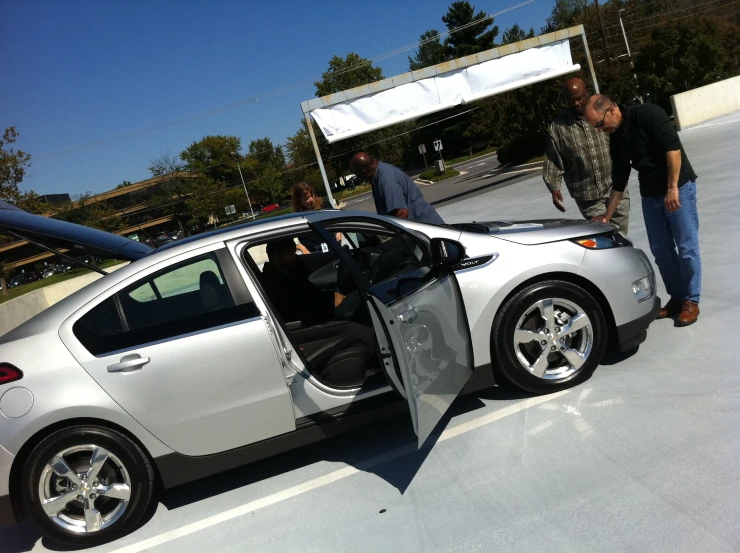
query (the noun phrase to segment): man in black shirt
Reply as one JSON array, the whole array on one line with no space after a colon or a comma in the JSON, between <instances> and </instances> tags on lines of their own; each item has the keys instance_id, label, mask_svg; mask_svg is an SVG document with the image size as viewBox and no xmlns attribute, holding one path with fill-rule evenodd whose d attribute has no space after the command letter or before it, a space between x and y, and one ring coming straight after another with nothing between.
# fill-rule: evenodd
<instances>
[{"instance_id":1,"label":"man in black shirt","mask_svg":"<svg viewBox=\"0 0 740 553\"><path fill-rule=\"evenodd\" d=\"M307 325L322 323L332 318L334 314L334 294L330 292L324 292L315 287L309 280L310 273L306 266L299 260L296 251L296 243L292 240L280 240L282 241L268 243L266 250L269 261L264 264L261 280L267 294L274 304L277 311L286 322L301 321Z\"/></svg>"},{"instance_id":2,"label":"man in black shirt","mask_svg":"<svg viewBox=\"0 0 740 553\"><path fill-rule=\"evenodd\" d=\"M612 191L606 213L596 220L608 222L615 211L627 183L632 166L638 171L643 214L650 247L670 298L659 313L658 319L678 315L676 326L688 326L698 319L701 287L701 265L698 236L698 216L696 200L696 176L685 153L675 128L662 108L652 104L642 104L628 107L616 104L605 95L593 95L585 107L584 118L588 124L610 135L610 152L612 159Z\"/></svg>"}]
</instances>

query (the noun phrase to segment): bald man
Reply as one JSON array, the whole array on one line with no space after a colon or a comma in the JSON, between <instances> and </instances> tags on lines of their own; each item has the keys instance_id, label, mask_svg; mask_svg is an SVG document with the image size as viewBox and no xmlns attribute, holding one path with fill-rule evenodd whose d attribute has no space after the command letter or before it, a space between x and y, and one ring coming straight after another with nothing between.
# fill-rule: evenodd
<instances>
[{"instance_id":1,"label":"bald man","mask_svg":"<svg viewBox=\"0 0 740 553\"><path fill-rule=\"evenodd\" d=\"M381 162L364 152L359 152L350 159L350 170L361 179L371 183L374 202L378 214L392 216L430 224L443 225L444 222L437 212L424 198L421 192L414 182L402 171L394 166Z\"/></svg>"},{"instance_id":2,"label":"bald man","mask_svg":"<svg viewBox=\"0 0 740 553\"><path fill-rule=\"evenodd\" d=\"M546 157L543 173L543 180L551 193L554 206L562 212L566 211L561 190L561 181L564 180L570 194L584 218L589 219L603 215L606 211L611 189L611 160L609 152L609 137L596 131L583 120L584 108L589 97L588 91L583 80L579 78L571 78L564 83L563 92L566 102L566 108L554 119L549 128L546 149ZM611 219L625 234L628 230L630 205L629 194L626 190Z\"/></svg>"},{"instance_id":3,"label":"bald man","mask_svg":"<svg viewBox=\"0 0 740 553\"><path fill-rule=\"evenodd\" d=\"M685 152L675 127L661 107L647 103L628 107L614 102L605 95L593 95L584 109L584 118L587 123L603 133L611 135L610 144L614 178L612 196L606 213L597 219L608 223L621 199L621 191L626 187L632 166L638 173L643 216L650 248L670 299L657 315L659 319L674 317L676 326L681 327L693 324L698 320L702 273L698 234L699 224L696 194L696 175Z\"/></svg>"}]
</instances>

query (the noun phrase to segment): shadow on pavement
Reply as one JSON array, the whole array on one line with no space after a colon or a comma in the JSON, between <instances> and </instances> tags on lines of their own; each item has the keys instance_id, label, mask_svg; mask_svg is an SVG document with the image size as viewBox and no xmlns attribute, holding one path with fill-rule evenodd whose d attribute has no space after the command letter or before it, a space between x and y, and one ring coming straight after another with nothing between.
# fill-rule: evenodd
<instances>
[{"instance_id":1,"label":"shadow on pavement","mask_svg":"<svg viewBox=\"0 0 740 553\"><path fill-rule=\"evenodd\" d=\"M409 415L405 413L328 440L307 446L239 468L168 490L159 499L170 510L267 479L323 461L339 462L379 476L398 489L402 495L410 484L440 435L454 416L475 411L486 406L481 400L515 400L531 396L492 388L457 400L421 450L417 450L417 438L413 431Z\"/></svg>"},{"instance_id":2,"label":"shadow on pavement","mask_svg":"<svg viewBox=\"0 0 740 553\"><path fill-rule=\"evenodd\" d=\"M535 169L525 173L520 173L477 187L430 202L435 206L465 197L482 191L496 187L506 187L500 186L514 180L528 177L537 170ZM482 173L468 177L464 177L456 182L463 183L487 179L497 175L491 175L487 173Z\"/></svg>"}]
</instances>

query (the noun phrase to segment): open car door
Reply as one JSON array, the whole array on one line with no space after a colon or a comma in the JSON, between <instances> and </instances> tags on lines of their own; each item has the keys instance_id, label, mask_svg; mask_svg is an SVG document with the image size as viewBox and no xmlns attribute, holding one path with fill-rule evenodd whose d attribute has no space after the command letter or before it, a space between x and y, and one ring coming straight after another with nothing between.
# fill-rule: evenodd
<instances>
[{"instance_id":1,"label":"open car door","mask_svg":"<svg viewBox=\"0 0 740 553\"><path fill-rule=\"evenodd\" d=\"M369 225L351 232L352 225L332 226L328 231L344 230L353 247L343 249L334 243L342 261L351 265L350 270L363 288L371 311L376 315L374 323L378 337L389 336L395 356L393 364L386 352L382 365L389 381L408 401L414 429L418 437L418 447L422 446L473 373L470 337L460 291L452 269L464 255L464 246L451 240L433 239L431 243L432 257L428 253L426 244L420 243L420 239L400 228L371 230Z\"/></svg>"}]
</instances>

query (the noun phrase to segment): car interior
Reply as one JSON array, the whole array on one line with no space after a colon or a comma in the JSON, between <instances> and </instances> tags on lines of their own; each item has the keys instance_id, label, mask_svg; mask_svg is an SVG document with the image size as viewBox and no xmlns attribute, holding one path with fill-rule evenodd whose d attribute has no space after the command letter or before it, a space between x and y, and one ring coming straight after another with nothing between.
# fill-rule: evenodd
<instances>
[{"instance_id":1,"label":"car interior","mask_svg":"<svg viewBox=\"0 0 740 553\"><path fill-rule=\"evenodd\" d=\"M327 246L318 234L310 232L276 239L271 242L289 242L313 245L312 253L302 254L294 248L295 268L277 285L274 280L282 278L267 267L275 258L267 255L271 247L269 242L251 245L246 249L245 259L256 275L266 297L284 330L309 371L318 379L327 385L338 388L370 387L385 384L385 377L381 369L378 345L368 306L360 294L357 282L335 251ZM344 232L331 234L341 239L342 245L372 284L419 269L419 261L403 238L391 232ZM303 320L290 301L305 301L301 295L289 298L291 286L293 291L306 285L305 280L312 289L305 289L304 296L312 295L314 290L324 294L334 304L328 315L314 320ZM311 309L306 318L319 310Z\"/></svg>"}]
</instances>

